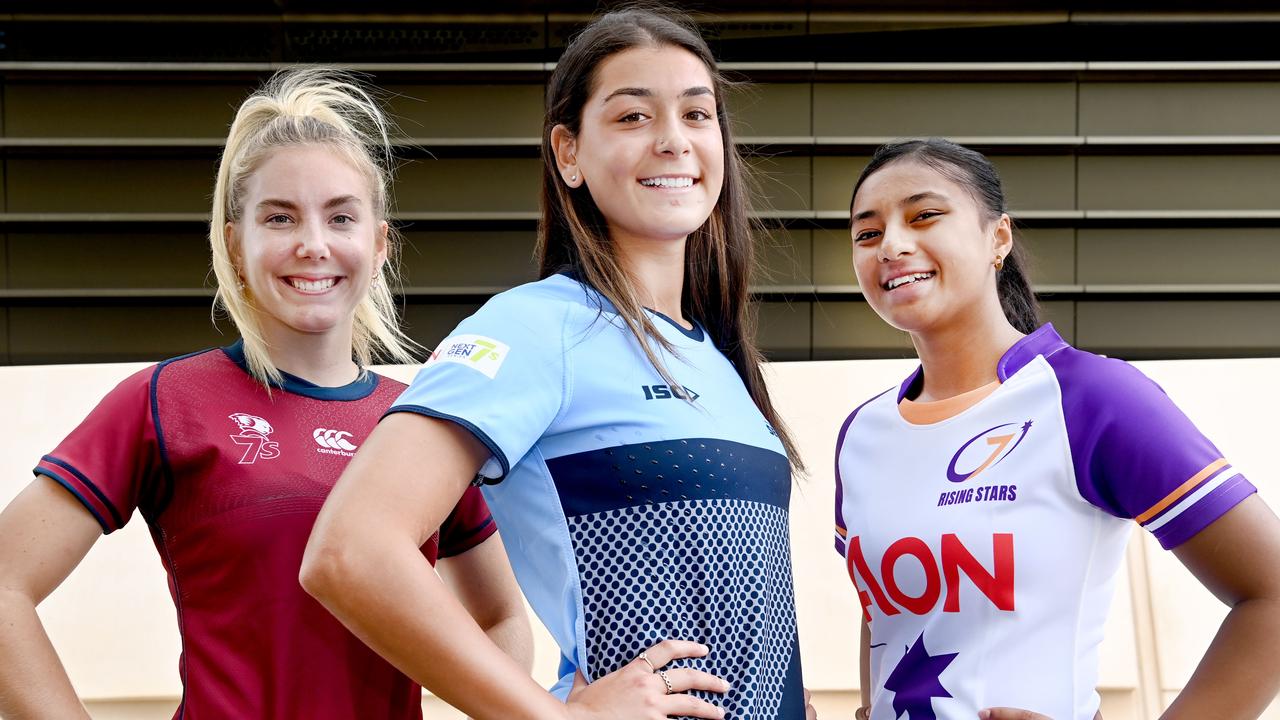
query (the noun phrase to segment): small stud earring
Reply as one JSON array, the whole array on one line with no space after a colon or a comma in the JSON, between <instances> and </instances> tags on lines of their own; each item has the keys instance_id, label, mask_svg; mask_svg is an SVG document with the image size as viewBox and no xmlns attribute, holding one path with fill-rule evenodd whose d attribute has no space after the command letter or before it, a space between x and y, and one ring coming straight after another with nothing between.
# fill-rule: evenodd
<instances>
[{"instance_id":1,"label":"small stud earring","mask_svg":"<svg viewBox=\"0 0 1280 720\"><path fill-rule=\"evenodd\" d=\"M577 173L570 176L570 182L572 183L576 183L578 179Z\"/></svg>"},{"instance_id":2,"label":"small stud earring","mask_svg":"<svg viewBox=\"0 0 1280 720\"><path fill-rule=\"evenodd\" d=\"M993 264L995 269L998 271L1002 270L1004 266L1004 260L1001 256L997 255L995 260Z\"/></svg>"}]
</instances>

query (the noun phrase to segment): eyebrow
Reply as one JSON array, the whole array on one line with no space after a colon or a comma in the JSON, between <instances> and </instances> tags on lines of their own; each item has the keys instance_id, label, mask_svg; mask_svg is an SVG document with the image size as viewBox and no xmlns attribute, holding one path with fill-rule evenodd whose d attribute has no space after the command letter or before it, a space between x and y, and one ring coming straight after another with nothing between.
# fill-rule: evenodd
<instances>
[{"instance_id":1,"label":"eyebrow","mask_svg":"<svg viewBox=\"0 0 1280 720\"><path fill-rule=\"evenodd\" d=\"M299 205L290 200L280 199L266 199L257 204L257 209L270 208L282 208L292 210L299 210ZM348 204L362 204L360 198L353 195L345 195L332 198L324 203L323 209L329 209Z\"/></svg>"},{"instance_id":2,"label":"eyebrow","mask_svg":"<svg viewBox=\"0 0 1280 720\"><path fill-rule=\"evenodd\" d=\"M946 196L936 192L930 191L926 191L920 193L914 194L903 199L899 204L900 208L925 200L938 200L945 201L949 199ZM852 221L856 222L875 217L879 214L874 210L867 210L853 216Z\"/></svg>"},{"instance_id":3,"label":"eyebrow","mask_svg":"<svg viewBox=\"0 0 1280 720\"><path fill-rule=\"evenodd\" d=\"M624 87L614 91L604 98L601 104L606 104L616 96L627 96L648 98L654 96L654 92L650 88L632 87ZM685 89L678 97L689 97L705 95L714 95L711 89L705 86L696 86Z\"/></svg>"}]
</instances>

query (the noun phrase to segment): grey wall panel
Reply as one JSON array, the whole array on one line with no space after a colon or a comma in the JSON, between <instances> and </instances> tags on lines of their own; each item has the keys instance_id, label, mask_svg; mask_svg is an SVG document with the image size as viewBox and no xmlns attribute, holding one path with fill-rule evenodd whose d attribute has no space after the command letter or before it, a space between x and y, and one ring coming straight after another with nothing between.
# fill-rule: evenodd
<instances>
[{"instance_id":1,"label":"grey wall panel","mask_svg":"<svg viewBox=\"0 0 1280 720\"><path fill-rule=\"evenodd\" d=\"M10 288L196 288L213 286L208 240L202 235L137 230L127 234L11 233L9 239Z\"/></svg>"},{"instance_id":2,"label":"grey wall panel","mask_svg":"<svg viewBox=\"0 0 1280 720\"><path fill-rule=\"evenodd\" d=\"M820 229L813 232L814 285L858 285L852 265L852 248L850 234L847 229Z\"/></svg>"},{"instance_id":3,"label":"grey wall panel","mask_svg":"<svg viewBox=\"0 0 1280 720\"><path fill-rule=\"evenodd\" d=\"M1280 301L1189 301L1167 302L1143 301L1082 301L1077 304L1077 342L1082 348L1128 358L1157 358L1280 355Z\"/></svg>"},{"instance_id":4,"label":"grey wall panel","mask_svg":"<svg viewBox=\"0 0 1280 720\"><path fill-rule=\"evenodd\" d=\"M1046 300L1041 302L1041 318L1042 322L1052 323L1055 329L1061 337L1069 343L1076 344L1076 326L1075 309L1076 303L1071 301L1064 301Z\"/></svg>"},{"instance_id":5,"label":"grey wall panel","mask_svg":"<svg viewBox=\"0 0 1280 720\"><path fill-rule=\"evenodd\" d=\"M1280 284L1280 228L1191 229L1187 228L1135 229L1083 229L1079 231L1079 258L1080 282L1086 284L1250 284Z\"/></svg>"},{"instance_id":6,"label":"grey wall panel","mask_svg":"<svg viewBox=\"0 0 1280 720\"><path fill-rule=\"evenodd\" d=\"M1075 159L1070 156L996 156L991 158L1001 177L1009 205L1015 218L1018 210L1062 210L1075 208ZM848 211L853 186L869 158L865 157L815 157L814 162L814 208L821 211Z\"/></svg>"},{"instance_id":7,"label":"grey wall panel","mask_svg":"<svg viewBox=\"0 0 1280 720\"><path fill-rule=\"evenodd\" d=\"M539 137L542 130L544 90L542 84L496 85L452 84L448 85L395 85L386 87L387 108L397 123L402 134L409 137L478 138Z\"/></svg>"},{"instance_id":8,"label":"grey wall panel","mask_svg":"<svg viewBox=\"0 0 1280 720\"><path fill-rule=\"evenodd\" d=\"M1037 228L1020 232L1030 261L1030 274L1034 285L1071 285L1076 283L1076 230L1072 228Z\"/></svg>"},{"instance_id":9,"label":"grey wall panel","mask_svg":"<svg viewBox=\"0 0 1280 720\"><path fill-rule=\"evenodd\" d=\"M793 302L764 302L759 305L759 324L757 338L759 346L763 349L768 359L773 361L796 360L810 360L812 339L811 330L813 303L802 301Z\"/></svg>"},{"instance_id":10,"label":"grey wall panel","mask_svg":"<svg viewBox=\"0 0 1280 720\"><path fill-rule=\"evenodd\" d=\"M1265 156L1235 155L1231 156L1164 156L1130 157L1086 156L1079 158L1080 207L1084 209L1113 210L1280 209L1280 155Z\"/></svg>"},{"instance_id":11,"label":"grey wall panel","mask_svg":"<svg viewBox=\"0 0 1280 720\"><path fill-rule=\"evenodd\" d=\"M6 288L11 287L10 282L9 262L10 246L9 235L5 233L0 233L0 288Z\"/></svg>"},{"instance_id":12,"label":"grey wall panel","mask_svg":"<svg viewBox=\"0 0 1280 720\"><path fill-rule=\"evenodd\" d=\"M255 88L255 83L150 82L124 83L116 82L64 83L51 80L47 82L10 82L6 84L5 131L9 137L169 137L225 138L237 107Z\"/></svg>"},{"instance_id":13,"label":"grey wall panel","mask_svg":"<svg viewBox=\"0 0 1280 720\"><path fill-rule=\"evenodd\" d=\"M219 321L224 334L220 334L211 323L209 308L204 306L166 307L75 306L71 307L10 307L10 355L12 363L21 364L158 360L209 347L230 344L238 337L231 323L225 318Z\"/></svg>"},{"instance_id":14,"label":"grey wall panel","mask_svg":"<svg viewBox=\"0 0 1280 720\"><path fill-rule=\"evenodd\" d=\"M1066 82L1024 83L961 83L815 83L814 88L814 134L818 136L883 136L896 138L922 136L1075 136L1075 84Z\"/></svg>"},{"instance_id":15,"label":"grey wall panel","mask_svg":"<svg viewBox=\"0 0 1280 720\"><path fill-rule=\"evenodd\" d=\"M773 158L754 158L749 161L750 168L760 191L754 195L753 203L757 211L789 211L808 210L812 208L811 179L812 167L810 157L775 157Z\"/></svg>"},{"instance_id":16,"label":"grey wall panel","mask_svg":"<svg viewBox=\"0 0 1280 720\"><path fill-rule=\"evenodd\" d=\"M535 233L523 231L431 232L407 232L401 260L403 285L413 287L513 286L536 279L537 268L534 256Z\"/></svg>"},{"instance_id":17,"label":"grey wall panel","mask_svg":"<svg viewBox=\"0 0 1280 720\"><path fill-rule=\"evenodd\" d=\"M395 184L396 206L400 212L520 212L537 211L542 163L536 159L487 159L427 159L407 163L400 168Z\"/></svg>"},{"instance_id":18,"label":"grey wall panel","mask_svg":"<svg viewBox=\"0 0 1280 720\"><path fill-rule=\"evenodd\" d=\"M479 304L444 303L432 305L413 304L405 308L403 320L407 334L414 340L419 343L429 352L437 347L461 321L479 309Z\"/></svg>"},{"instance_id":19,"label":"grey wall panel","mask_svg":"<svg viewBox=\"0 0 1280 720\"><path fill-rule=\"evenodd\" d=\"M734 133L736 137L809 136L813 134L811 112L813 86L807 83L764 83L753 85L749 84L732 91L728 102L734 121Z\"/></svg>"},{"instance_id":20,"label":"grey wall panel","mask_svg":"<svg viewBox=\"0 0 1280 720\"><path fill-rule=\"evenodd\" d=\"M888 325L863 301L826 301L815 304L813 312L813 356L814 360L877 357L914 357L914 351L908 335Z\"/></svg>"},{"instance_id":21,"label":"grey wall panel","mask_svg":"<svg viewBox=\"0 0 1280 720\"><path fill-rule=\"evenodd\" d=\"M812 247L813 231L798 229L777 229L760 238L756 250L757 272L752 284L768 286L808 285L813 283Z\"/></svg>"},{"instance_id":22,"label":"grey wall panel","mask_svg":"<svg viewBox=\"0 0 1280 720\"><path fill-rule=\"evenodd\" d=\"M1081 135L1280 135L1280 82L1084 82L1079 88Z\"/></svg>"},{"instance_id":23,"label":"grey wall panel","mask_svg":"<svg viewBox=\"0 0 1280 720\"><path fill-rule=\"evenodd\" d=\"M182 158L23 158L9 158L7 184L9 212L87 212L110 213L209 212L216 168L213 160Z\"/></svg>"}]
</instances>

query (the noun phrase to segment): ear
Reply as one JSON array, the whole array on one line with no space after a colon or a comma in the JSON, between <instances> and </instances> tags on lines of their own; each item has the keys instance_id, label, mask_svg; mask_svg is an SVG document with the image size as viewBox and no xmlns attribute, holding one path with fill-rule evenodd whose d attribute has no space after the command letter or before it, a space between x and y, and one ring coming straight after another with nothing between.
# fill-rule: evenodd
<instances>
[{"instance_id":1,"label":"ear","mask_svg":"<svg viewBox=\"0 0 1280 720\"><path fill-rule=\"evenodd\" d=\"M550 136L551 145L558 169L565 184L572 188L580 187L585 180L578 168L576 157L576 138L566 126L559 124L552 129Z\"/></svg>"},{"instance_id":2,"label":"ear","mask_svg":"<svg viewBox=\"0 0 1280 720\"><path fill-rule=\"evenodd\" d=\"M238 237L235 231L235 224L229 221L224 224L224 239L232 264L235 269L238 276L241 275L242 261L242 254Z\"/></svg>"},{"instance_id":3,"label":"ear","mask_svg":"<svg viewBox=\"0 0 1280 720\"><path fill-rule=\"evenodd\" d=\"M387 259L388 249L389 223L386 220L379 222L375 235L375 258L374 256L375 277L381 274L382 269Z\"/></svg>"},{"instance_id":4,"label":"ear","mask_svg":"<svg viewBox=\"0 0 1280 720\"><path fill-rule=\"evenodd\" d=\"M1006 258L1013 250L1014 243L1011 218L1006 214L1002 214L994 225L992 237L993 247L993 255L997 255L1002 258Z\"/></svg>"}]
</instances>

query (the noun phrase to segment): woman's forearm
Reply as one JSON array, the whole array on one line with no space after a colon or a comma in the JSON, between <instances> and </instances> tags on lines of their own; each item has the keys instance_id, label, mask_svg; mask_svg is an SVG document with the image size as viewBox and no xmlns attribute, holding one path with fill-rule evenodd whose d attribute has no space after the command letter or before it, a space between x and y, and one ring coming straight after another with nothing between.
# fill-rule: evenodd
<instances>
[{"instance_id":1,"label":"woman's forearm","mask_svg":"<svg viewBox=\"0 0 1280 720\"><path fill-rule=\"evenodd\" d=\"M47 635L30 598L17 591L0 588L0 667L4 668L0 675L0 716L9 720L21 720L39 718L89 718L79 699Z\"/></svg>"},{"instance_id":2,"label":"woman's forearm","mask_svg":"<svg viewBox=\"0 0 1280 720\"><path fill-rule=\"evenodd\" d=\"M414 539L394 537L367 527L357 534L337 533L342 539L308 548L301 579L306 589L368 645L429 691L477 720L524 718L532 720L567 717L565 706L533 682L528 673L530 651L524 650L525 658L514 660L484 632L436 574L424 563ZM511 640L508 627L497 632Z\"/></svg>"},{"instance_id":3,"label":"woman's forearm","mask_svg":"<svg viewBox=\"0 0 1280 720\"><path fill-rule=\"evenodd\" d=\"M1162 716L1163 720L1175 720L1212 717L1224 720L1256 718L1264 711L1280 689L1280 654L1275 651L1280 645L1280 600L1257 598L1238 602L1228 614L1207 651L1183 690Z\"/></svg>"}]
</instances>

